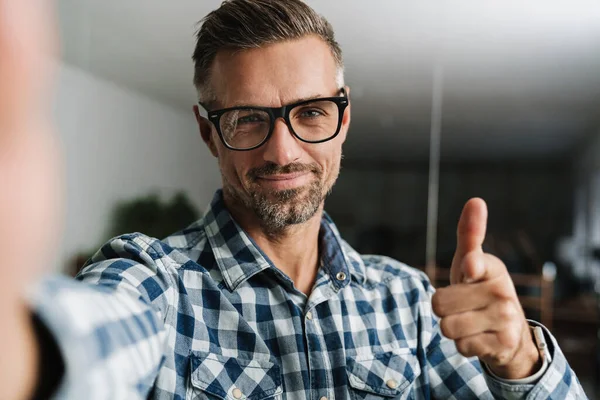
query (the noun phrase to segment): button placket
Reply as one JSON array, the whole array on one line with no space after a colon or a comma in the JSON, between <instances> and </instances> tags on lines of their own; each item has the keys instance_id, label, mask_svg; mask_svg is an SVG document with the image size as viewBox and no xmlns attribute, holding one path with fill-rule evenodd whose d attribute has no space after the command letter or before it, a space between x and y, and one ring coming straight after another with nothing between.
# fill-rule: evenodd
<instances>
[{"instance_id":1,"label":"button placket","mask_svg":"<svg viewBox=\"0 0 600 400\"><path fill-rule=\"evenodd\" d=\"M337 298L339 290L346 282L340 282L336 276L340 271L341 268L337 268L338 273L333 273L332 269L323 266L320 271L321 275L319 279L320 284L316 285L307 302L305 310L309 309L313 312L305 311L304 315L305 321L305 336L308 355L308 361L310 385L311 389L311 397L320 400L331 400L335 398L335 394L331 388L334 382L328 352L322 350L327 348L319 319L319 314L316 310L320 307L331 307L328 305L324 304ZM316 379L311 372L315 370L325 371L325 376L319 376L319 380L316 384L313 380ZM344 273L343 277L347 280L348 276ZM315 348L320 350L315 352Z\"/></svg>"}]
</instances>

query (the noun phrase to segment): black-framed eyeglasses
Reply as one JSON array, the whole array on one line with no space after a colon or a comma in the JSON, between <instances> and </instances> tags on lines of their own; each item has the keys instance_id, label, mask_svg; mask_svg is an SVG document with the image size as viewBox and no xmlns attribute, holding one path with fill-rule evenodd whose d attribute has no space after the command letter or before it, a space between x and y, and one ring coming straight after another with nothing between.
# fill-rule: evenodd
<instances>
[{"instance_id":1,"label":"black-framed eyeglasses","mask_svg":"<svg viewBox=\"0 0 600 400\"><path fill-rule=\"evenodd\" d=\"M278 118L283 118L293 135L298 139L307 143L320 143L328 141L334 138L339 134L345 110L349 104L349 99L344 88L340 88L341 96L312 99L274 108L264 107L250 107L244 106L221 109L208 112L208 120L213 123L223 143L229 150L246 151L255 149L267 142L273 133L275 122Z\"/></svg>"}]
</instances>

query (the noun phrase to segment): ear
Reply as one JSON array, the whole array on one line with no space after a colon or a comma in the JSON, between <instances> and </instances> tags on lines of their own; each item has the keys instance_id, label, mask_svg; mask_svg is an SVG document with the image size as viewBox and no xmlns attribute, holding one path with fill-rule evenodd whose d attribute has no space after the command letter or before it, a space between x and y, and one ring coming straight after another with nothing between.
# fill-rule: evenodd
<instances>
[{"instance_id":1,"label":"ear","mask_svg":"<svg viewBox=\"0 0 600 400\"><path fill-rule=\"evenodd\" d=\"M343 141L347 140L346 139L348 130L350 125L351 117L351 101L349 100L348 105L344 111L344 116L343 114L341 128L343 135ZM350 99L350 88L347 86L345 86L345 91L348 98L349 99Z\"/></svg>"},{"instance_id":2,"label":"ear","mask_svg":"<svg viewBox=\"0 0 600 400\"><path fill-rule=\"evenodd\" d=\"M201 136L203 140L211 152L213 156L218 158L218 154L216 144L213 139L213 127L211 122L206 118L201 116L199 112L199 107L196 105L194 105L193 109L199 128Z\"/></svg>"}]
</instances>

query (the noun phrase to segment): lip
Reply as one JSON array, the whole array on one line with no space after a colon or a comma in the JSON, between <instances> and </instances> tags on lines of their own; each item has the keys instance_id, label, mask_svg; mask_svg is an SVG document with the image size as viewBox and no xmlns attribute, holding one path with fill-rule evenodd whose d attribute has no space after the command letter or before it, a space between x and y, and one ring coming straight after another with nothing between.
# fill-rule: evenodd
<instances>
[{"instance_id":1,"label":"lip","mask_svg":"<svg viewBox=\"0 0 600 400\"><path fill-rule=\"evenodd\" d=\"M309 173L307 172L295 172L297 173L280 174L264 176L259 177L259 179L265 180L280 181L290 180L295 179L301 176L306 175Z\"/></svg>"},{"instance_id":2,"label":"lip","mask_svg":"<svg viewBox=\"0 0 600 400\"><path fill-rule=\"evenodd\" d=\"M258 177L259 182L276 189L288 189L297 187L308 183L311 173L304 171L306 172L299 172L284 174L280 174L264 176Z\"/></svg>"}]
</instances>

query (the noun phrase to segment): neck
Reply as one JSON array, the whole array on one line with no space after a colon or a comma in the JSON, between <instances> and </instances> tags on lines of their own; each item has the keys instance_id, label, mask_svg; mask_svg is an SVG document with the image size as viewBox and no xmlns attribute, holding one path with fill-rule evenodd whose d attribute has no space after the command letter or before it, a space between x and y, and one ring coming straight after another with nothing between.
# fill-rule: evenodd
<instances>
[{"instance_id":1,"label":"neck","mask_svg":"<svg viewBox=\"0 0 600 400\"><path fill-rule=\"evenodd\" d=\"M228 210L234 219L257 244L261 249L279 269L292 279L297 289L308 295L312 289L317 273L319 264L319 253L318 238L323 210L323 204L311 219L301 224L289 226L276 233L266 231L254 213L224 196L224 200Z\"/></svg>"}]
</instances>

